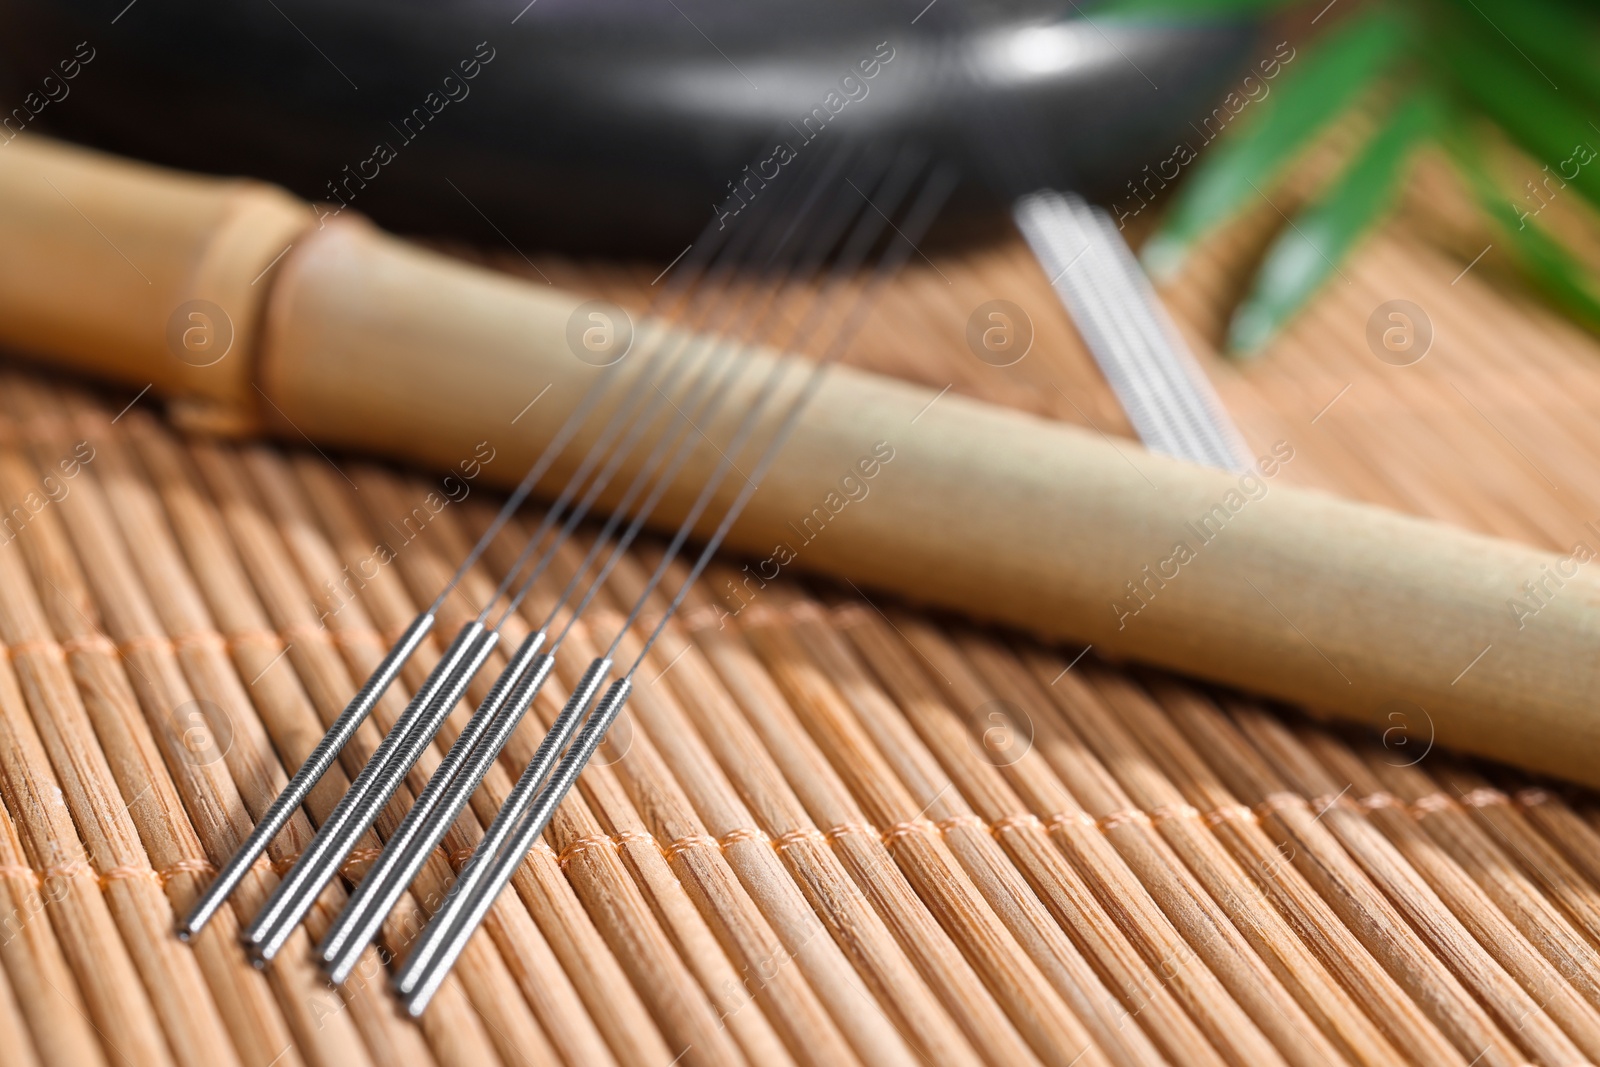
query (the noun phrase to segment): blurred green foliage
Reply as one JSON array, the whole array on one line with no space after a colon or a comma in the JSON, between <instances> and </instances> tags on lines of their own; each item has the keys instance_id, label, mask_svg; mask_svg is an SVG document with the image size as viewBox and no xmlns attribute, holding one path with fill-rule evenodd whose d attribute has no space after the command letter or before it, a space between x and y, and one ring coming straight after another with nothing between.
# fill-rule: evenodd
<instances>
[{"instance_id":1,"label":"blurred green foliage","mask_svg":"<svg viewBox=\"0 0 1600 1067\"><path fill-rule=\"evenodd\" d=\"M1257 354L1331 277L1364 236L1393 209L1412 159L1430 145L1443 151L1528 284L1591 329L1600 330L1600 281L1538 213L1567 189L1600 206L1600 8L1574 0L1399 0L1361 5L1348 0L1112 0L1097 10L1122 16L1202 18L1279 17L1292 31L1316 19L1311 33L1292 38L1298 58L1284 67L1264 94L1196 160L1142 256L1156 278L1169 277L1183 267L1198 242L1248 208L1268 199L1319 136L1358 107L1378 114L1366 139L1284 224L1262 258L1243 302L1233 313L1227 349L1240 358ZM1500 134L1544 169L1515 189L1486 161L1496 156Z\"/></svg>"}]
</instances>

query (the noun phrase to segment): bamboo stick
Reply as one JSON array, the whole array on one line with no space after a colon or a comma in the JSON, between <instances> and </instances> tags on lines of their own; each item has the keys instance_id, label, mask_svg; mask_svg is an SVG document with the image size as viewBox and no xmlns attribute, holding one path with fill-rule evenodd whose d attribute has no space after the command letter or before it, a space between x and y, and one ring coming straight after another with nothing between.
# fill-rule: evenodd
<instances>
[{"instance_id":1,"label":"bamboo stick","mask_svg":"<svg viewBox=\"0 0 1600 1067\"><path fill-rule=\"evenodd\" d=\"M235 950L237 917L225 916L215 933L197 943L191 953L172 943L170 927L195 899L207 874L205 840L213 860L226 856L248 831L248 821L227 763L187 749L185 709L196 709L199 699L210 699L230 721L241 718L244 705L213 687L196 693L183 675L171 637L160 628L140 586L128 546L115 536L116 526L134 526L145 554L156 550L164 533L146 514L110 516L107 487L127 478L114 441L87 420L70 422L54 398L31 388L14 390L20 404L33 412L32 452L47 472L54 457L70 453L75 441L88 440L106 464L80 473L59 507L72 541L48 539L27 546L39 582L58 595L47 598L57 638L74 646L79 688L90 705L116 710L96 716L95 729L101 743L116 759L117 786L128 801L126 809L159 871L170 872L162 881L173 915L162 930L163 950L200 965L228 1033L233 1034L241 1059L264 1066L280 1055L286 1063L301 1062L293 1036L268 984ZM315 974L303 966L285 974L293 1000L304 999L316 986ZM234 763L246 765L242 751L254 741L241 722ZM258 871L244 900L265 898ZM134 682L118 684L117 650ZM329 1052L360 1056L360 1044L347 1042ZM169 557L170 579L181 580L182 572Z\"/></svg>"},{"instance_id":2,"label":"bamboo stick","mask_svg":"<svg viewBox=\"0 0 1600 1067\"><path fill-rule=\"evenodd\" d=\"M1219 910L1172 853L1162 846L1146 818L1127 817L1133 806L1074 737L1049 717L1034 718L1034 749L1061 779L1054 789L1089 815L1188 943L1190 952L1207 966L1284 1058L1292 1062L1339 1062L1343 1055L1329 1043ZM959 658L938 669L949 676L949 699L956 708L970 708L965 717L973 728L992 729L995 721L976 712L1001 694L1025 707L1036 707L1043 701L1037 691L1024 689L1025 674L1011 665L984 664L983 645L974 642L965 646L965 663ZM956 653L952 644L935 628L920 622L905 633L927 654L943 662Z\"/></svg>"},{"instance_id":3,"label":"bamboo stick","mask_svg":"<svg viewBox=\"0 0 1600 1067\"><path fill-rule=\"evenodd\" d=\"M1541 790L1525 790L1516 799L1481 775L1451 760L1437 760L1431 768L1433 775L1496 842L1503 842L1510 855L1540 892L1556 902L1592 945L1600 944L1600 888L1573 863L1552 839L1543 834L1518 799L1525 796L1533 807L1549 794Z\"/></svg>"},{"instance_id":4,"label":"bamboo stick","mask_svg":"<svg viewBox=\"0 0 1600 1067\"><path fill-rule=\"evenodd\" d=\"M289 765L296 765L309 755L325 728L293 670L284 663L288 645L273 631L212 504L198 488L198 475L187 465L177 444L152 420L136 411L125 416L126 434L150 476L203 595L252 694L251 702L260 713L277 749ZM304 998L302 1005L319 1027L348 1007L372 1057L380 1062L429 1063L432 1056L415 1028L402 1023L372 982ZM319 819L327 818L349 781L336 764L308 798L306 808ZM288 862L310 838L309 824L296 816L268 853L276 865ZM306 925L315 939L331 918L325 909L313 908ZM244 799L256 816L276 795L244 792ZM360 965L362 974L375 975L381 967L374 954Z\"/></svg>"},{"instance_id":5,"label":"bamboo stick","mask_svg":"<svg viewBox=\"0 0 1600 1067\"><path fill-rule=\"evenodd\" d=\"M936 757L956 789L939 788L933 809L948 805L943 821L962 820L967 811L961 799L970 800L980 821L1002 845L1061 928L1072 935L1089 963L1105 976L1113 997L1093 1005L1085 1019L1101 1033L1108 1022L1115 1032L1135 1031L1142 1026L1167 1057L1178 1063L1223 1062L1168 987L1169 976L1146 963L1093 894L1086 881L1049 840L1044 822L1011 790L992 761L983 759L969 742L965 728L949 715L934 685L902 649L871 624L868 613L849 605L835 609L834 619L867 660L931 754ZM1051 942L1050 948L1066 963L1072 960L1072 953ZM1080 980L1085 990L1093 990L1095 979Z\"/></svg>"},{"instance_id":6,"label":"bamboo stick","mask_svg":"<svg viewBox=\"0 0 1600 1067\"><path fill-rule=\"evenodd\" d=\"M1084 676L1061 674L1046 686L994 642L974 635L963 635L959 644L997 692L1011 690L1028 701L1021 706L1054 723L1064 737L1042 751L1068 782L1094 769L1105 777L1098 783L1090 781L1080 795L1101 795L1088 809L1101 820L1124 818L1124 813L1143 812L1145 817L1128 819L1136 829L1157 834L1198 880L1197 885L1229 920L1327 1038L1351 1061L1377 1064L1399 1060L1400 1053L1299 938L1288 923L1255 892L1251 878L1205 829L1198 811L1187 805L1180 791L1145 762L1113 711L1130 698L1131 685L1119 678L1093 692ZM1063 746L1085 750L1076 760L1061 758ZM1090 749L1098 766L1073 767L1073 763L1087 764ZM1035 684L1025 688L1013 680L1025 676Z\"/></svg>"},{"instance_id":7,"label":"bamboo stick","mask_svg":"<svg viewBox=\"0 0 1600 1067\"><path fill-rule=\"evenodd\" d=\"M1273 765L1252 747L1237 727L1203 696L1160 678L1151 678L1152 692L1175 724L1241 800L1255 810L1280 849L1413 1000L1432 1019L1465 1059L1506 1064L1519 1063L1522 1055L1480 1004L1403 918L1400 904L1391 902L1383 891L1385 870L1366 871L1343 847L1301 796L1293 793Z\"/></svg>"},{"instance_id":8,"label":"bamboo stick","mask_svg":"<svg viewBox=\"0 0 1600 1067\"><path fill-rule=\"evenodd\" d=\"M1406 766L1386 751L1365 746L1356 751L1383 791L1358 799L1364 809L1390 808L1390 795L1406 805L1405 812L1469 875L1493 904L1513 925L1530 947L1542 955L1591 1009L1600 999L1600 979L1590 966L1593 947L1566 918L1557 903L1548 899L1530 877L1521 872L1511 856L1488 828L1473 818L1454 792L1448 792L1420 765ZM1561 1017L1563 1028L1578 1041L1587 1031ZM1331 767L1334 755L1318 756ZM1347 754L1339 753L1341 764ZM1503 960L1510 956L1496 953Z\"/></svg>"},{"instance_id":9,"label":"bamboo stick","mask_svg":"<svg viewBox=\"0 0 1600 1067\"><path fill-rule=\"evenodd\" d=\"M1341 794L1343 787L1300 746L1289 731L1257 708L1239 702L1229 710L1243 732L1280 769L1302 796L1312 797L1320 820L1354 858L1380 881L1392 902L1423 935L1431 947L1499 1020L1503 1031L1528 1053L1545 1063L1571 1062L1582 1055L1546 1012L1538 994L1524 992L1502 964L1474 940L1467 926L1477 915L1452 913L1427 880L1408 863L1406 857L1373 828Z\"/></svg>"},{"instance_id":10,"label":"bamboo stick","mask_svg":"<svg viewBox=\"0 0 1600 1067\"><path fill-rule=\"evenodd\" d=\"M34 674L34 659L55 651L54 663L61 664L60 650L52 644L24 646L38 651L19 653L17 647L43 626L22 624L30 605L20 599L27 584L17 553L0 552L0 634L11 654L0 667L0 775L31 868L44 873L40 890L50 905L42 912L54 925L93 1024L107 1044L106 1055L157 1064L174 1062L148 993L97 877L105 870L91 865L90 853L81 842L64 791L31 718L17 668L22 667L28 688L39 698L59 692L42 684L56 672ZM91 748L82 755L92 761L99 751ZM85 831L92 834L98 828L90 821Z\"/></svg>"},{"instance_id":11,"label":"bamboo stick","mask_svg":"<svg viewBox=\"0 0 1600 1067\"><path fill-rule=\"evenodd\" d=\"M1071 702L1072 714L1083 718L1084 733L1127 789L1160 789L1147 776L1144 759L1179 791L1180 801L1152 796L1140 800L1147 811L1182 811L1183 801L1194 809L1216 838L1225 845L1265 899L1272 903L1356 1000L1362 1010L1415 1062L1462 1064L1466 1062L1354 936L1278 846L1263 831L1257 817L1228 790L1178 732L1149 695L1124 678L1093 664L1074 665L1058 657L1024 652L1035 679L1053 691L1068 675L1082 670L1095 695ZM1231 888L1243 898L1252 894L1243 878ZM1156 823L1165 833L1174 820L1161 817ZM1126 746L1136 742L1148 756L1136 755ZM1066 710L1067 697L1056 696L1058 706Z\"/></svg>"},{"instance_id":12,"label":"bamboo stick","mask_svg":"<svg viewBox=\"0 0 1600 1067\"><path fill-rule=\"evenodd\" d=\"M791 1060L775 1030L655 847L613 776L597 765L558 809L547 832L573 886L592 914L604 909L616 923L599 925L621 963L630 969L637 989L650 1000L686 1060L733 1063L745 1058L783 1063ZM459 540L448 548L440 542L450 531L448 512L441 512L396 560L399 572L410 580L419 601L443 586L467 547ZM365 467L357 475L366 486L364 501L377 519L405 514L424 491L418 486L403 494L388 473ZM479 571L465 576L460 587L463 595L440 609L441 626L450 633L477 613L465 605L486 603L494 583ZM508 763L519 768L531 758L537 741L536 726L526 722L507 746ZM546 687L528 718L552 722L567 694L557 696ZM583 667L559 659L552 674L558 683L573 684ZM574 642L574 656L585 658Z\"/></svg>"},{"instance_id":13,"label":"bamboo stick","mask_svg":"<svg viewBox=\"0 0 1600 1067\"><path fill-rule=\"evenodd\" d=\"M768 662L755 660L753 650L735 649L732 642L716 641L705 648L716 669L811 814L851 874L867 894L979 1053L994 1056L995 1050L1009 1048L1029 1054L992 992L985 988L967 949L988 952L993 971L1007 966L988 934L956 927L957 915L981 915L982 904L971 907L975 893L950 860L917 848L890 852L883 838L789 705ZM918 892L931 893L928 903L918 898Z\"/></svg>"},{"instance_id":14,"label":"bamboo stick","mask_svg":"<svg viewBox=\"0 0 1600 1067\"><path fill-rule=\"evenodd\" d=\"M645 1006L554 861L553 854L537 850L518 874L518 896L504 894L490 914L487 927L554 1041L571 1062L603 1062L608 1054L633 1067L655 1063L672 1056ZM322 609L335 611L329 622L341 627L343 596L359 588L363 604L386 629L406 625L415 609L401 579L387 565L368 577L363 561L370 559L374 547L341 476L319 460L301 459L293 468L261 451L250 456L251 470L266 497L302 530L313 526L305 517L314 509L328 535L326 559L308 567L318 590L343 589L350 576L336 568L338 559L355 560L356 576L349 590ZM491 802L476 809L480 818L489 817L513 785L503 769L493 768L478 796ZM471 848L482 835L477 819L463 817L456 822L458 837L445 839L447 849ZM447 721L442 732L445 740L454 740L454 725ZM307 557L320 539L306 538Z\"/></svg>"},{"instance_id":15,"label":"bamboo stick","mask_svg":"<svg viewBox=\"0 0 1600 1067\"><path fill-rule=\"evenodd\" d=\"M862 804L862 814L875 831L942 926L960 948L1022 1038L1047 1062L1063 1062L1084 1054L1100 1055L1082 1026L1028 958L930 823L920 823L921 807L900 784L845 709L844 701L821 671L809 664L791 632L776 625L772 611L752 611L740 629L792 706L797 719ZM1016 1041L1010 1032L991 1025L989 1034L974 1041L991 1056L1001 1056L1005 1047L1000 1040Z\"/></svg>"},{"instance_id":16,"label":"bamboo stick","mask_svg":"<svg viewBox=\"0 0 1600 1067\"><path fill-rule=\"evenodd\" d=\"M116 675L121 669L88 648L110 644L89 622L87 632L51 630L60 617L47 620L35 583L48 589L66 610L94 609L81 585L76 604L59 588L75 577L67 533L54 510L37 514L0 567L9 590L4 608L10 615L8 636L19 678L29 694L42 760L45 751L87 845L87 860L105 881L105 899L150 1000L147 1008L160 1023L173 1058L187 1066L237 1062L233 1045L194 957L170 934L176 919L136 828L132 807L141 797L137 790L124 794L100 744L109 744L124 773L144 765L141 788L160 781L153 768L161 762L148 740L143 750L120 741L145 726L127 689L123 706L97 700L93 710L103 712L94 723L68 669L68 659L57 639L68 641ZM13 452L0 453L0 497L9 503L20 500L37 484L38 475ZM198 848L175 857L174 877L182 877L182 862L203 860ZM54 507L63 513L87 492L83 483Z\"/></svg>"},{"instance_id":17,"label":"bamboo stick","mask_svg":"<svg viewBox=\"0 0 1600 1067\"><path fill-rule=\"evenodd\" d=\"M826 616L819 610L790 602L791 631L815 667L827 675L858 725L854 730L849 720L817 724L823 734L839 734L854 748L870 744L886 770L892 764L920 812L910 820L900 820L894 825L919 827L921 833L933 835L956 856L995 916L979 913L987 921L1001 923L1016 940L1015 952L1033 966L1013 962L1010 980L1019 988L1011 995L1024 1002L1033 997L1039 1010L1061 1020L1069 1041L1094 1040L1097 1055L1143 1059L1155 1053L1110 1008L1115 1001L1069 945L1053 939L1049 944L1055 967L1064 966L1082 984L1070 1009L1058 981L1047 979L1045 969L1036 962L1043 946L1023 947L1038 937L1036 924L1046 917L1042 906L1019 879L996 879L991 872L1002 869L997 845L974 829L975 816L958 796L950 796L954 783L938 771L936 763L903 725L896 731L897 709L877 695L864 669L843 637L823 622ZM1111 1029L1133 1032L1110 1040L1104 1050L1098 1046Z\"/></svg>"},{"instance_id":18,"label":"bamboo stick","mask_svg":"<svg viewBox=\"0 0 1600 1067\"><path fill-rule=\"evenodd\" d=\"M1537 640L1518 627L1506 599L1559 557L1279 486L1249 504L1233 477L1161 459L1049 422L841 368L824 383L762 493L733 532L732 546L766 554L880 441L908 457L873 489L878 502L804 554L800 564L1005 622L1370 721L1385 701L1402 698L1431 707L1447 743L1582 780L1592 772L1600 725L1588 711L1586 681L1569 666L1582 658L1597 579L1580 571L1540 614ZM103 371L232 407L236 424L262 416L281 433L448 466L471 452L486 424L552 387L546 410L566 408L595 372L566 351L566 324L580 299L526 286L419 251L346 219L286 241L283 199L236 186L166 185L160 173L29 140L13 145L0 178L16 211L64 226L71 214L40 183L54 173L107 215L101 224L159 262L160 283L89 259L87 242L65 242L39 278L79 281L70 298L38 291L35 277L13 279L39 308L18 311L12 341ZM175 363L153 334L152 301L179 301L179 281L193 274L208 292L252 293L242 274L262 262L272 279L259 342L211 379L144 370L145 362ZM508 442L489 480L512 479L555 429L542 413ZM722 436L768 363L760 354L742 363L752 376L706 433ZM41 228L4 217L8 235L47 258L54 251ZM682 485L693 485L721 458L708 445L690 461ZM193 221L168 219L178 188L203 202ZM671 492L657 521L676 523L690 492ZM1227 525L1225 537L1185 533L1205 514ZM1205 561L1171 569L1178 539ZM99 309L118 312L124 337L108 334ZM1466 443L1505 470L1505 455L1469 438ZM172 222L172 246L154 241L153 222ZM1489 644L1496 650L1463 678L1462 667ZM442 351L473 352L467 364L439 360ZM195 234L216 224L214 247ZM639 372L638 360L618 367L621 378ZM656 327L640 324L641 347Z\"/></svg>"},{"instance_id":19,"label":"bamboo stick","mask_svg":"<svg viewBox=\"0 0 1600 1067\"><path fill-rule=\"evenodd\" d=\"M40 1061L22 1016L20 1007L5 971L0 969L0 1040L7 1051L8 1061L17 1063L19 1067L36 1067Z\"/></svg>"},{"instance_id":20,"label":"bamboo stick","mask_svg":"<svg viewBox=\"0 0 1600 1067\"><path fill-rule=\"evenodd\" d=\"M642 719L648 715L653 735L667 759L693 761L690 768L673 766L681 783L696 792L696 806L714 821L712 829L734 862L763 863L767 851L756 846L764 835L840 948L850 957L867 988L918 1055L931 1063L956 1065L978 1062L966 1038L941 1006L861 889L856 886L813 822L708 665L697 656L673 656L670 683L679 701L645 699L636 706ZM622 560L614 586L629 589L620 602L630 602L643 581L629 559ZM702 761L714 754L739 799L724 795L720 781ZM825 996L832 992L821 977L815 983ZM800 960L810 963L811 942ZM708 752L695 751L699 743L708 746Z\"/></svg>"},{"instance_id":21,"label":"bamboo stick","mask_svg":"<svg viewBox=\"0 0 1600 1067\"><path fill-rule=\"evenodd\" d=\"M617 728L622 756L611 760L639 812L651 820L651 832L675 860L683 850L678 842L714 842L781 940L754 975L746 969L744 982L764 989L772 981L767 972L787 967L791 959L800 969L857 1055L869 1063L914 1063L911 1051L874 993L863 986L816 911L785 870L779 855L696 735L669 688L659 684L669 662L663 649L647 666L656 679L636 689L630 701L627 724ZM645 582L636 565L624 557L613 576L613 608L625 610ZM971 1052L952 1026L940 1030L939 1037L954 1043L952 1048L922 1045L916 1051L937 1063ZM502 574L515 553L508 538L485 558ZM680 791L673 814L657 813L664 797ZM902 978L913 984L907 995L928 994L907 967ZM638 654L636 637L622 645L627 660ZM562 559L557 581L570 575L570 560ZM602 628L616 625L621 619L608 611ZM810 1050L796 1049L797 1057L814 1058ZM641 745L639 762L634 762L635 738ZM775 987L776 999L785 994Z\"/></svg>"},{"instance_id":22,"label":"bamboo stick","mask_svg":"<svg viewBox=\"0 0 1600 1067\"><path fill-rule=\"evenodd\" d=\"M28 864L13 819L0 796L0 904L4 917L4 936L0 938L0 962L13 983L15 995L39 1055L46 1064L83 1064L87 1067L100 1067L107 1062L101 1043L45 908L52 902L41 896L42 881Z\"/></svg>"},{"instance_id":23,"label":"bamboo stick","mask_svg":"<svg viewBox=\"0 0 1600 1067\"><path fill-rule=\"evenodd\" d=\"M1379 805L1365 815L1385 833L1374 833L1353 800L1340 792L1377 793L1370 775L1321 736L1314 751L1278 721L1267 721L1259 710L1241 708L1234 715L1254 742L1278 761L1303 794L1313 798L1327 826L1368 870L1379 872L1391 898L1429 938L1435 949L1501 1018L1501 1026L1530 1053L1549 1064L1573 1061L1590 1042L1589 1011L1568 984L1534 952L1470 880L1437 849L1421 845L1425 835L1400 811ZM1323 764L1319 757L1340 760L1336 771Z\"/></svg>"},{"instance_id":24,"label":"bamboo stick","mask_svg":"<svg viewBox=\"0 0 1600 1067\"><path fill-rule=\"evenodd\" d=\"M219 448L194 446L190 453L226 521L276 630L291 636L290 656L325 724L333 722L357 687L329 633L317 625L315 614L283 546L261 507L249 496L249 483L235 460ZM446 983L433 1013L422 1021L422 1030L436 1058L447 1064L498 1059L493 1041L511 1032L511 1021L496 1030L486 1026L475 1007L491 1018L511 1008L513 998L504 995L502 978L486 960L482 968L471 968ZM380 726L390 726L403 708L403 697L391 689L341 754L351 777L378 746ZM445 875L437 862L422 872L412 894L425 900L443 900ZM383 932L391 951L408 943L415 930L392 918ZM382 971L361 974L363 981L382 981ZM359 845L375 847L377 838L368 834ZM414 911L403 902L398 916ZM526 1033L524 1037L538 1047L538 1038ZM331 890L324 899L338 900ZM382 818L392 818L392 807ZM487 984L488 989L466 987Z\"/></svg>"}]
</instances>

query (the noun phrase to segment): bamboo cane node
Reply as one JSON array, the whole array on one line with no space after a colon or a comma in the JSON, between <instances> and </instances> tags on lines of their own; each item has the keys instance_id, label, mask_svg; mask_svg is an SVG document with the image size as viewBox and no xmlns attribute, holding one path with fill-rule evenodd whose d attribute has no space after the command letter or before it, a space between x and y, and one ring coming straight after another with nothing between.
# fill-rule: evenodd
<instances>
[{"instance_id":1,"label":"bamboo cane node","mask_svg":"<svg viewBox=\"0 0 1600 1067\"><path fill-rule=\"evenodd\" d=\"M1342 792L1335 794L1324 794L1302 802L1319 813L1324 813L1336 806L1343 806L1349 808L1357 807L1355 801L1348 796L1346 792Z\"/></svg>"},{"instance_id":2,"label":"bamboo cane node","mask_svg":"<svg viewBox=\"0 0 1600 1067\"><path fill-rule=\"evenodd\" d=\"M1103 832L1109 832L1128 823L1150 826L1152 821L1150 815L1140 809L1126 809L1112 812L1096 820L1095 825Z\"/></svg>"},{"instance_id":3,"label":"bamboo cane node","mask_svg":"<svg viewBox=\"0 0 1600 1067\"><path fill-rule=\"evenodd\" d=\"M1525 807L1537 807L1548 803L1554 799L1550 792L1541 788L1529 787L1519 790L1516 794L1516 799L1519 804Z\"/></svg>"},{"instance_id":4,"label":"bamboo cane node","mask_svg":"<svg viewBox=\"0 0 1600 1067\"><path fill-rule=\"evenodd\" d=\"M1490 787L1480 787L1467 792L1460 798L1459 802L1467 806L1477 808L1493 806L1509 806L1511 799L1504 791Z\"/></svg>"},{"instance_id":5,"label":"bamboo cane node","mask_svg":"<svg viewBox=\"0 0 1600 1067\"><path fill-rule=\"evenodd\" d=\"M1201 819L1201 814L1197 808L1187 804L1178 804L1174 805L1161 805L1149 811L1149 818L1157 822L1166 821L1175 819L1196 820Z\"/></svg>"},{"instance_id":6,"label":"bamboo cane node","mask_svg":"<svg viewBox=\"0 0 1600 1067\"><path fill-rule=\"evenodd\" d=\"M1411 805L1413 812L1419 817L1444 811L1459 810L1454 799L1442 793L1435 792L1420 798Z\"/></svg>"},{"instance_id":7,"label":"bamboo cane node","mask_svg":"<svg viewBox=\"0 0 1600 1067\"><path fill-rule=\"evenodd\" d=\"M1391 793L1384 791L1378 791L1358 799L1358 805L1365 810L1375 810L1387 808L1404 810L1407 806L1400 798Z\"/></svg>"},{"instance_id":8,"label":"bamboo cane node","mask_svg":"<svg viewBox=\"0 0 1600 1067\"><path fill-rule=\"evenodd\" d=\"M1237 804L1222 807L1204 814L1203 820L1208 827L1214 828L1227 821L1236 820L1247 822L1259 822L1259 818L1256 812L1246 804Z\"/></svg>"}]
</instances>

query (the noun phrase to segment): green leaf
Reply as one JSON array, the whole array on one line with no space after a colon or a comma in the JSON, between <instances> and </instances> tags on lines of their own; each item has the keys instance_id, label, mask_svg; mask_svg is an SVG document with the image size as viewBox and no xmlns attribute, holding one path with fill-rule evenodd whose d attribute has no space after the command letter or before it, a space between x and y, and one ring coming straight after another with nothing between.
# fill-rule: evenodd
<instances>
[{"instance_id":1,"label":"green leaf","mask_svg":"<svg viewBox=\"0 0 1600 1067\"><path fill-rule=\"evenodd\" d=\"M1595 64L1595 56L1600 54L1600 20L1593 9L1580 9L1559 0L1455 0L1452 22L1459 27L1472 27L1490 46L1504 51L1506 60L1522 64L1526 72L1535 75L1552 89L1565 93L1576 90L1591 101L1600 101L1600 65Z\"/></svg>"},{"instance_id":2,"label":"green leaf","mask_svg":"<svg viewBox=\"0 0 1600 1067\"><path fill-rule=\"evenodd\" d=\"M1333 273L1359 239L1392 207L1414 151L1439 128L1439 101L1429 92L1417 92L1405 99L1357 157L1312 206L1293 219L1268 250L1248 297L1235 313L1230 324L1228 347L1235 355L1253 355L1268 343Z\"/></svg>"},{"instance_id":3,"label":"green leaf","mask_svg":"<svg viewBox=\"0 0 1600 1067\"><path fill-rule=\"evenodd\" d=\"M1596 145L1600 145L1600 128L1590 111L1566 94L1558 93L1530 62L1517 55L1510 45L1454 28L1439 34L1439 57L1462 90L1545 168L1547 175L1539 181L1546 191L1556 191L1569 182L1592 203L1600 204L1600 165L1595 164ZM1578 163L1579 157L1587 157L1589 163Z\"/></svg>"},{"instance_id":4,"label":"green leaf","mask_svg":"<svg viewBox=\"0 0 1600 1067\"><path fill-rule=\"evenodd\" d=\"M1444 142L1458 171L1466 181L1480 207L1501 232L1518 267L1549 299L1592 330L1600 330L1600 285L1586 266L1528 218L1497 184L1481 161L1483 151L1464 122L1458 119L1448 125Z\"/></svg>"},{"instance_id":5,"label":"green leaf","mask_svg":"<svg viewBox=\"0 0 1600 1067\"><path fill-rule=\"evenodd\" d=\"M1147 269L1158 278L1174 274L1198 239L1269 189L1315 135L1361 96L1389 66L1406 39L1405 22L1385 12L1374 10L1355 16L1302 51L1279 57L1278 78L1259 80L1269 89L1259 101L1239 108L1238 113L1256 112L1251 119L1212 148L1211 140L1228 128L1235 111L1221 106L1196 129L1198 141L1189 148L1205 160L1182 187L1160 231L1146 244L1143 257Z\"/></svg>"}]
</instances>

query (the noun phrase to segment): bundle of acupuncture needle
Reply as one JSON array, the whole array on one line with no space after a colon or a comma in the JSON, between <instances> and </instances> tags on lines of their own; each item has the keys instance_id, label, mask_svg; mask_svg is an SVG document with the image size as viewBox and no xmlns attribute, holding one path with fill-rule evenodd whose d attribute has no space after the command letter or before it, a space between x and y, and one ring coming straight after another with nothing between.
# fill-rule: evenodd
<instances>
[{"instance_id":1,"label":"bundle of acupuncture needle","mask_svg":"<svg viewBox=\"0 0 1600 1067\"><path fill-rule=\"evenodd\" d=\"M517 649L316 951L332 979L342 981L485 776L551 672L560 648L705 436L700 427L733 397L742 354L754 345L780 342L798 351L817 341L822 354L794 391L782 388L793 364L775 364L760 383L727 443L712 445L721 455L605 654L590 663L512 792L394 980L411 1014L422 1013L463 948L623 708L639 665L752 496L830 364L842 354L879 288L906 259L954 183L947 170L929 171L920 153L840 149L813 154L734 226L712 225L652 309L691 330L660 333L630 358L644 362L483 610L462 628L341 800L242 935L252 959L262 966L276 954L385 806L496 647L503 626L626 466L633 475L543 622ZM210 918L328 767L432 628L437 610L605 398L612 380L602 374L574 409L439 595L402 635L184 922L179 936L190 937ZM681 586L625 671L606 688L615 668L612 657L732 473L744 480ZM747 473L735 461L748 445L758 453ZM734 283L754 269L766 284L741 288ZM876 256L865 286L856 282ZM491 625L492 608L506 601Z\"/></svg>"}]
</instances>

